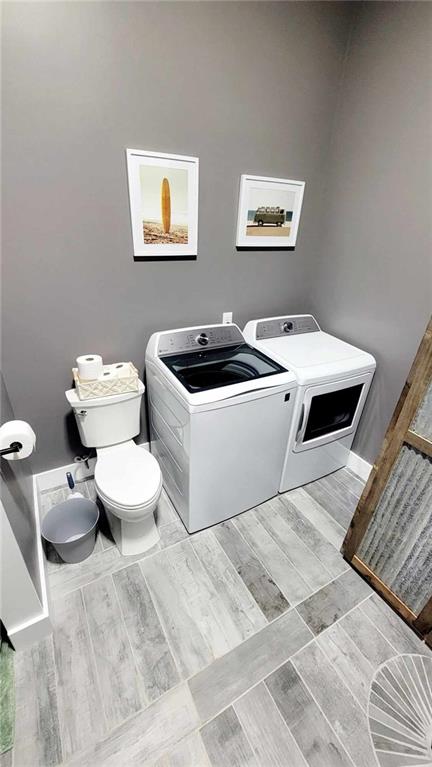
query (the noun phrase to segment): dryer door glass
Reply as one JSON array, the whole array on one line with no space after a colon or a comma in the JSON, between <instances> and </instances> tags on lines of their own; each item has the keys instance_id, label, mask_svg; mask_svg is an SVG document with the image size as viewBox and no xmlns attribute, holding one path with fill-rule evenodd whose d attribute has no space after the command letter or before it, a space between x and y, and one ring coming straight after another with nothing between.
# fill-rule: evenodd
<instances>
[{"instance_id":1,"label":"dryer door glass","mask_svg":"<svg viewBox=\"0 0 432 767\"><path fill-rule=\"evenodd\" d=\"M311 402L308 419L305 430L303 442L309 441L351 426L354 418L363 388L363 384L359 384L354 386L313 396Z\"/></svg>"}]
</instances>

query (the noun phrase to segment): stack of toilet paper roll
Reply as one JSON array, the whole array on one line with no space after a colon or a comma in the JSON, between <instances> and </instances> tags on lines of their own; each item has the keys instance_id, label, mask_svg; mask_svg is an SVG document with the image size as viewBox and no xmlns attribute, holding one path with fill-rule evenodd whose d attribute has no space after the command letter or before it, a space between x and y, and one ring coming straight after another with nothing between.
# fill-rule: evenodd
<instances>
[{"instance_id":1,"label":"stack of toilet paper roll","mask_svg":"<svg viewBox=\"0 0 432 767\"><path fill-rule=\"evenodd\" d=\"M101 355L87 354L76 358L77 367L72 369L79 398L84 399L106 396L138 390L138 372L132 362L120 362L104 366Z\"/></svg>"},{"instance_id":2,"label":"stack of toilet paper roll","mask_svg":"<svg viewBox=\"0 0 432 767\"><path fill-rule=\"evenodd\" d=\"M130 363L121 362L123 363L116 363L103 366L103 371L100 377L104 380L114 379L113 378L117 379L121 378L129 374L129 367Z\"/></svg>"},{"instance_id":3,"label":"stack of toilet paper roll","mask_svg":"<svg viewBox=\"0 0 432 767\"><path fill-rule=\"evenodd\" d=\"M76 361L78 373L81 381L89 381L114 378L118 378L123 376L129 374L129 367L130 363L121 362L108 365L104 365L101 355L90 354L78 357Z\"/></svg>"}]
</instances>

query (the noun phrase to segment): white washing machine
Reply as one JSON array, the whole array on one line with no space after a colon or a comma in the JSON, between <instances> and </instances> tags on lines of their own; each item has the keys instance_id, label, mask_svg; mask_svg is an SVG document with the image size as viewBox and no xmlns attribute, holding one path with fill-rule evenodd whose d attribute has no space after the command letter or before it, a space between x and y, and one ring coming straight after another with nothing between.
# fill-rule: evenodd
<instances>
[{"instance_id":1,"label":"white washing machine","mask_svg":"<svg viewBox=\"0 0 432 767\"><path fill-rule=\"evenodd\" d=\"M243 331L246 341L295 373L299 386L280 484L280 493L313 481L346 465L351 447L376 367L374 356L322 331L313 315L295 315L249 321Z\"/></svg>"},{"instance_id":2,"label":"white washing machine","mask_svg":"<svg viewBox=\"0 0 432 767\"><path fill-rule=\"evenodd\" d=\"M261 503L278 493L297 387L295 375L282 365L246 343L240 330L234 323L158 332L151 336L146 351L146 375L150 424L151 450L160 463L165 489L190 533L217 523Z\"/></svg>"}]
</instances>

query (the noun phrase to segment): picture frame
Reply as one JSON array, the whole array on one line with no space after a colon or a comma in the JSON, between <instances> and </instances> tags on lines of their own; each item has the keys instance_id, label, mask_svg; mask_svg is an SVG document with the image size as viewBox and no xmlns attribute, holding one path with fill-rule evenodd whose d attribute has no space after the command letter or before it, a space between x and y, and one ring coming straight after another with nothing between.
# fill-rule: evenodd
<instances>
[{"instance_id":1,"label":"picture frame","mask_svg":"<svg viewBox=\"0 0 432 767\"><path fill-rule=\"evenodd\" d=\"M196 260L198 251L198 205L199 159L195 157L132 149L126 149L131 225L135 261Z\"/></svg>"},{"instance_id":2,"label":"picture frame","mask_svg":"<svg viewBox=\"0 0 432 767\"><path fill-rule=\"evenodd\" d=\"M237 248L246 249L286 249L294 248L296 244L305 187L305 182L278 178L257 176L246 174L241 176L239 199L236 242Z\"/></svg>"}]
</instances>

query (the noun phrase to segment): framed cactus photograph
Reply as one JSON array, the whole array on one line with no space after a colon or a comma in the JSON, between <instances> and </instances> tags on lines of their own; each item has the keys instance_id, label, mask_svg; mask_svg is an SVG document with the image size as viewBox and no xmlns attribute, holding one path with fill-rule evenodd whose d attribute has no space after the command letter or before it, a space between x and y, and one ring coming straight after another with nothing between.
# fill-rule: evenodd
<instances>
[{"instance_id":1,"label":"framed cactus photograph","mask_svg":"<svg viewBox=\"0 0 432 767\"><path fill-rule=\"evenodd\" d=\"M132 234L135 260L194 260L197 256L198 228L198 174L199 158L137 150L126 149Z\"/></svg>"},{"instance_id":2,"label":"framed cactus photograph","mask_svg":"<svg viewBox=\"0 0 432 767\"><path fill-rule=\"evenodd\" d=\"M296 243L305 186L305 182L285 179L247 175L241 175L237 230L236 248L251 249L285 248L292 249Z\"/></svg>"}]
</instances>

